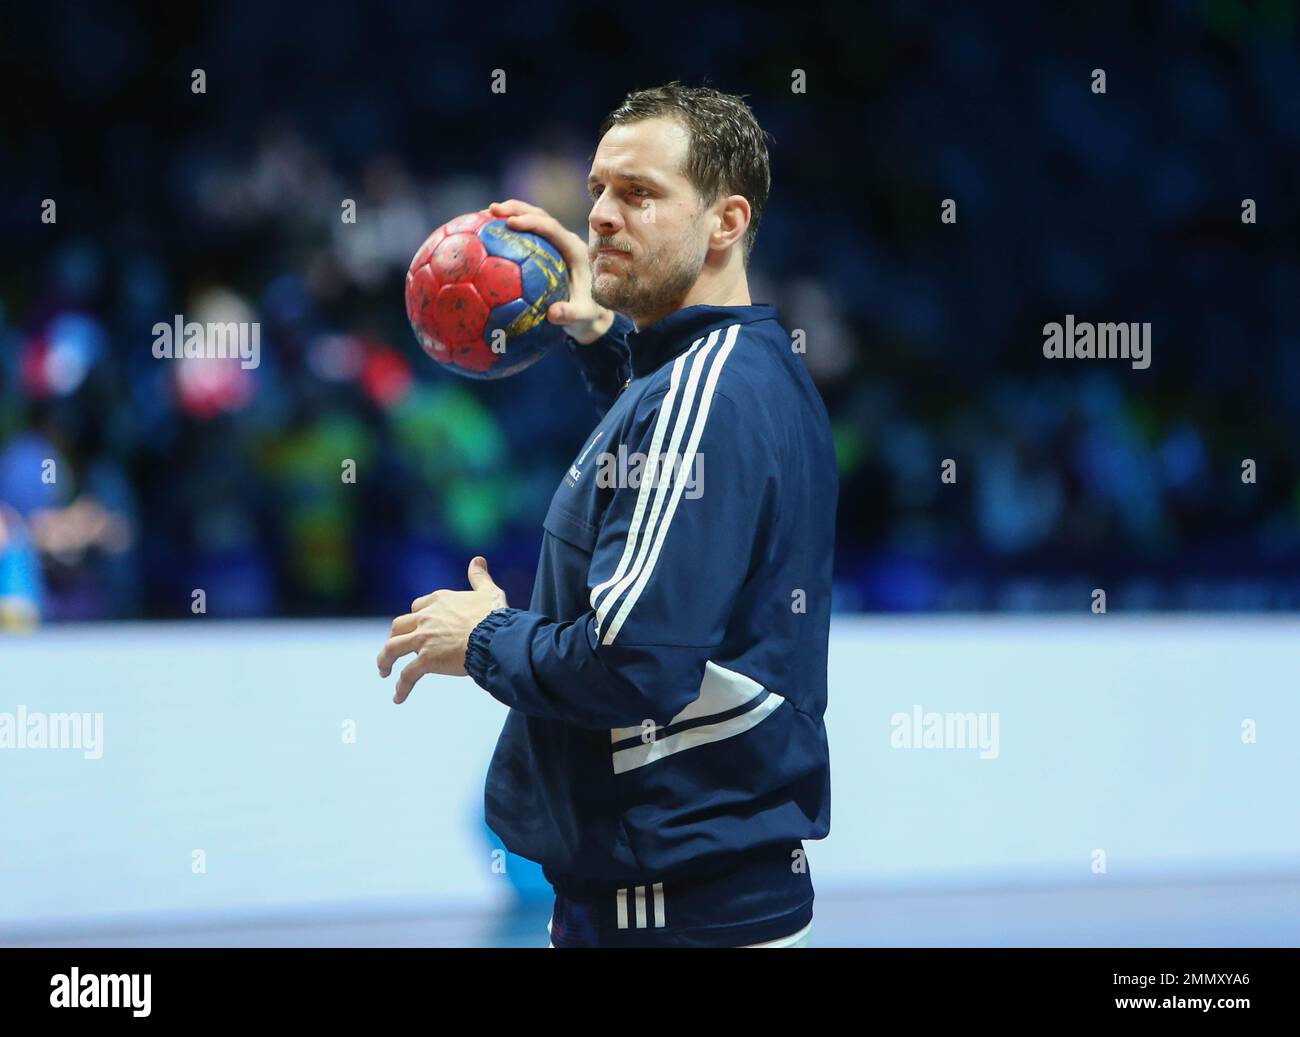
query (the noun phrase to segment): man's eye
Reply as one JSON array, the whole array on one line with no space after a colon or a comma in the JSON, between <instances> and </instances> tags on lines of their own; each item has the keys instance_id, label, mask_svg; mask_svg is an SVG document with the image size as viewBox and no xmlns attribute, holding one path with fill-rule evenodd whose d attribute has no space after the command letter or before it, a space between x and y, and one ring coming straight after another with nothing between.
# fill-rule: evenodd
<instances>
[{"instance_id":1,"label":"man's eye","mask_svg":"<svg viewBox=\"0 0 1300 1037\"><path fill-rule=\"evenodd\" d=\"M601 192L602 188L598 185L590 187L590 194L593 200L597 198Z\"/></svg>"},{"instance_id":2,"label":"man's eye","mask_svg":"<svg viewBox=\"0 0 1300 1037\"><path fill-rule=\"evenodd\" d=\"M641 192L641 196L649 197L650 191L643 187L637 186L632 189L632 193L635 194L638 192Z\"/></svg>"}]
</instances>

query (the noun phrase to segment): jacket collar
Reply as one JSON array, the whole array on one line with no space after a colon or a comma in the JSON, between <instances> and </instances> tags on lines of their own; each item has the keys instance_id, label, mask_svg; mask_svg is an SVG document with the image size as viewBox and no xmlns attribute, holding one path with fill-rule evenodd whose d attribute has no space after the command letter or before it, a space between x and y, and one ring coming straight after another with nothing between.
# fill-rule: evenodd
<instances>
[{"instance_id":1,"label":"jacket collar","mask_svg":"<svg viewBox=\"0 0 1300 1037\"><path fill-rule=\"evenodd\" d=\"M738 323L745 324L777 317L776 307L768 304L727 306L695 305L678 310L640 330L629 332L628 336L633 378L639 378L653 371L687 350L698 339L714 329Z\"/></svg>"}]
</instances>

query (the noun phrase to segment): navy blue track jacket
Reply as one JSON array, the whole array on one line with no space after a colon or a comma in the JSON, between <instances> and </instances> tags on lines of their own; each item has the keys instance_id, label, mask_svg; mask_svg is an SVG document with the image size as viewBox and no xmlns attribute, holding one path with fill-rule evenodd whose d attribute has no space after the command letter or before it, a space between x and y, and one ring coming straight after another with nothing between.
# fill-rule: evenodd
<instances>
[{"instance_id":1,"label":"navy blue track jacket","mask_svg":"<svg viewBox=\"0 0 1300 1037\"><path fill-rule=\"evenodd\" d=\"M549 507L531 608L494 610L471 633L465 667L476 682L510 709L489 767L485 795L487 821L509 850L540 863L557 896L550 929L555 946L738 946L787 936L811 922L813 889L801 841L826 837L830 818L829 759L824 723L837 473L828 417L822 402L772 305L697 306L680 310L638 332L621 314L607 334L587 347L567 340L603 417L563 477Z\"/></svg>"}]
</instances>

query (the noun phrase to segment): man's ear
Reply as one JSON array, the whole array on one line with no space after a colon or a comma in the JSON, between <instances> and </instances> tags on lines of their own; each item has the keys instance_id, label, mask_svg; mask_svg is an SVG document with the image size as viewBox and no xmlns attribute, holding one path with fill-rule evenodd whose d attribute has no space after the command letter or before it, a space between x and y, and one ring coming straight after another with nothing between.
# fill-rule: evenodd
<instances>
[{"instance_id":1,"label":"man's ear","mask_svg":"<svg viewBox=\"0 0 1300 1037\"><path fill-rule=\"evenodd\" d=\"M710 247L717 249L723 249L743 240L753 214L749 202L743 195L734 194L721 199L716 210L718 219L718 228L710 235Z\"/></svg>"}]
</instances>

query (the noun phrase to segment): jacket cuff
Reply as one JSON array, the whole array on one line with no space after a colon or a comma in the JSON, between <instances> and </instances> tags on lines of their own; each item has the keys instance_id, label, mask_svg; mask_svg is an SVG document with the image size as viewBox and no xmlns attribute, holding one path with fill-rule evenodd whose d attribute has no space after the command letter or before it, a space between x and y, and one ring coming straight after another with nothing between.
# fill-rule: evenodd
<instances>
[{"instance_id":1,"label":"jacket cuff","mask_svg":"<svg viewBox=\"0 0 1300 1037\"><path fill-rule=\"evenodd\" d=\"M506 607L502 607L489 612L473 629L468 639L465 663L465 668L476 684L487 690L487 674L492 661L490 645L493 637L497 630L522 610Z\"/></svg>"}]
</instances>

